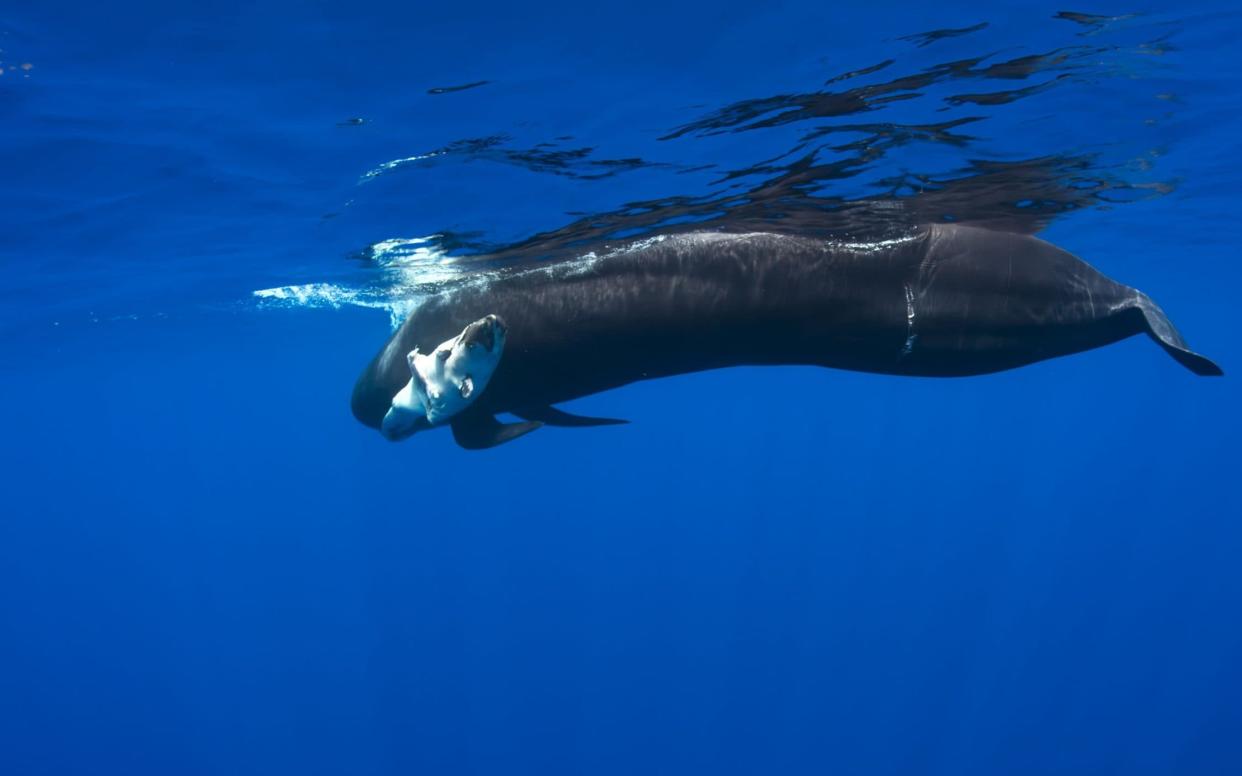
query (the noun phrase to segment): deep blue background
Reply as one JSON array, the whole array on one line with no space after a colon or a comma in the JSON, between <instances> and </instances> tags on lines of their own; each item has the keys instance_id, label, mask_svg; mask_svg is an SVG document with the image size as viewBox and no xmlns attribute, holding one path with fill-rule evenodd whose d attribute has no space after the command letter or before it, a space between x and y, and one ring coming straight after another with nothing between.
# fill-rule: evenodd
<instances>
[{"instance_id":1,"label":"deep blue background","mask_svg":"<svg viewBox=\"0 0 1242 776\"><path fill-rule=\"evenodd\" d=\"M389 332L382 311L256 308L251 290L343 274L346 252L388 237L462 225L512 239L559 224L569 203L588 211L648 195L666 183L636 173L583 187L481 163L349 205L366 169L488 131L584 135L619 158L631 152L678 162L696 146L659 147L654 138L704 107L795 88L911 49L901 35L980 22L1017 57L1030 36L1077 33L1048 3L1007 4L1003 19L970 3L873 4L853 10L820 3L494 5L218 4L200 13L147 4L36 3L0 9L0 256L6 272L0 317L0 773L935 773L1235 774L1242 771L1242 498L1237 490L1240 419L1235 378L1196 379L1145 339L1000 375L964 380L910 380L799 368L729 370L638 385L577 403L575 410L633 418L625 428L543 431L495 451L463 453L441 432L391 446L348 415L351 381ZM1056 137L1154 145L1171 195L1064 217L1043 235L1156 298L1194 346L1236 374L1242 367L1238 330L1239 53L1242 19L1220 1L1158 8L1091 7L1093 13L1144 11L1171 24L1173 49L1160 71L1118 76L1074 105L1013 107L1026 134L991 140L999 155ZM1140 114L1119 130L1114 97L1176 92L1176 112L1148 143ZM490 86L429 98L426 89L480 80ZM321 217L349 206L362 212L340 228Z\"/></svg>"}]
</instances>

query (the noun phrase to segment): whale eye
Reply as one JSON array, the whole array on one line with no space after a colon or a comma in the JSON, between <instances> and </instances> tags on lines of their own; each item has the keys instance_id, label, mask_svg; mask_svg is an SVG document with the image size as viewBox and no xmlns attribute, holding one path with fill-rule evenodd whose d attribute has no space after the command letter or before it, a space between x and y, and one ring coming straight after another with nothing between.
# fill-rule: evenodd
<instances>
[{"instance_id":1,"label":"whale eye","mask_svg":"<svg viewBox=\"0 0 1242 776\"><path fill-rule=\"evenodd\" d=\"M447 361L452 352L448 349L437 351L437 358L441 361Z\"/></svg>"},{"instance_id":2,"label":"whale eye","mask_svg":"<svg viewBox=\"0 0 1242 776\"><path fill-rule=\"evenodd\" d=\"M461 398L466 399L472 395L474 386L471 376L466 376L459 387Z\"/></svg>"}]
</instances>

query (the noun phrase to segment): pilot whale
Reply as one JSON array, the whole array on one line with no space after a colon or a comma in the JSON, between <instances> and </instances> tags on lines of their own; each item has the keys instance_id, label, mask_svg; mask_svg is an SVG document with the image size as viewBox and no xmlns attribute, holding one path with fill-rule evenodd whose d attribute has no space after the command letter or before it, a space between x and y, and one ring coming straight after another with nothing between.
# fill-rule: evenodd
<instances>
[{"instance_id":1,"label":"pilot whale","mask_svg":"<svg viewBox=\"0 0 1242 776\"><path fill-rule=\"evenodd\" d=\"M461 446L474 450L501 444L545 425L584 426L625 422L576 416L555 408L556 404L642 380L731 366L797 364L906 376L964 376L986 374L1092 349L1144 332L1195 375L1221 375L1219 366L1190 349L1160 308L1146 294L1110 279L1070 253L1033 236L954 224L932 224L899 239L852 243L777 233L690 232L646 239L570 262L517 271L428 298L402 324L358 378L352 397L352 413L364 424L378 430L411 375L411 353L428 353L481 318L493 321L507 341L486 388L457 414L444 420ZM524 420L502 424L495 416L504 411Z\"/></svg>"},{"instance_id":2,"label":"pilot whale","mask_svg":"<svg viewBox=\"0 0 1242 776\"><path fill-rule=\"evenodd\" d=\"M387 438L397 441L417 432L445 422L460 414L484 391L503 353L506 332L498 316L490 315L468 325L459 336L440 344L432 353L422 353L418 347L408 353L407 360L411 376L409 382L393 397L390 408L381 422L380 431Z\"/></svg>"}]
</instances>

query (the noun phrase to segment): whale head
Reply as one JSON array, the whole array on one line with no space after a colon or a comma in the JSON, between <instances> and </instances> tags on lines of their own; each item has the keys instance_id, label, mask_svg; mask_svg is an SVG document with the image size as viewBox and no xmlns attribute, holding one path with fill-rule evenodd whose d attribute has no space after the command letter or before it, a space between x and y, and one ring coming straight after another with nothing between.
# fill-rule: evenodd
<instances>
[{"instance_id":1,"label":"whale head","mask_svg":"<svg viewBox=\"0 0 1242 776\"><path fill-rule=\"evenodd\" d=\"M406 356L412 379L392 398L392 404L381 424L381 434L393 441L404 439L421 430L446 423L471 405L486 388L502 356L506 337L506 327L497 315L489 315L466 326L460 334L436 347L431 353L423 354L416 348Z\"/></svg>"}]
</instances>

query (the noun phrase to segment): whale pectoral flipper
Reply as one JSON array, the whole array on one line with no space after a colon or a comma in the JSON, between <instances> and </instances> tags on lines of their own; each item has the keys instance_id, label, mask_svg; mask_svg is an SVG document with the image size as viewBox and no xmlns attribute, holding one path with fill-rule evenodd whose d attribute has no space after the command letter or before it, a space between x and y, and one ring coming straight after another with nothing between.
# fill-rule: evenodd
<instances>
[{"instance_id":1,"label":"whale pectoral flipper","mask_svg":"<svg viewBox=\"0 0 1242 776\"><path fill-rule=\"evenodd\" d=\"M517 438L540 428L543 424L539 422L527 421L516 423L501 423L492 414L468 411L455 418L450 423L455 440L461 448L470 450L485 449L499 445Z\"/></svg>"},{"instance_id":2,"label":"whale pectoral flipper","mask_svg":"<svg viewBox=\"0 0 1242 776\"><path fill-rule=\"evenodd\" d=\"M629 420L575 415L548 405L538 407L529 407L513 413L519 417L532 421L538 421L549 426L560 427L590 427L628 424Z\"/></svg>"},{"instance_id":3,"label":"whale pectoral flipper","mask_svg":"<svg viewBox=\"0 0 1242 776\"><path fill-rule=\"evenodd\" d=\"M1148 334L1154 340L1176 360L1194 373L1201 376L1223 376L1223 369L1211 360L1191 350L1175 327L1155 302L1145 294L1139 293L1136 307L1141 311Z\"/></svg>"}]
</instances>

